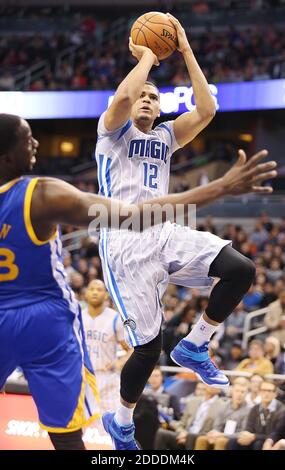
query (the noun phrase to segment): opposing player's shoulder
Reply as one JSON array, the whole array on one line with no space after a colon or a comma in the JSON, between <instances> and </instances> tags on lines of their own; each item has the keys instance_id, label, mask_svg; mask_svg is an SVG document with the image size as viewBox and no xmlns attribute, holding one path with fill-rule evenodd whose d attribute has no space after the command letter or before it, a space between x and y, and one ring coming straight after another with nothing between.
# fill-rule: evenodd
<instances>
[{"instance_id":1,"label":"opposing player's shoulder","mask_svg":"<svg viewBox=\"0 0 285 470\"><path fill-rule=\"evenodd\" d=\"M36 177L36 183L34 193L35 195L35 199L41 200L43 202L48 202L49 199L55 199L56 196L60 197L67 194L71 191L77 190L73 186L66 182L62 180L57 178L47 177Z\"/></svg>"}]
</instances>

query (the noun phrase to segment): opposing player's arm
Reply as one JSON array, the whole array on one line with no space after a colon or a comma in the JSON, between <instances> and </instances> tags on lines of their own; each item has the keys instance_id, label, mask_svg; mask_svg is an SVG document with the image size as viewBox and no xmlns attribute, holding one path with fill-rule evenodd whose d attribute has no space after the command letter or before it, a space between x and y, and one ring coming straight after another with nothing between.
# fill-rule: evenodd
<instances>
[{"instance_id":1,"label":"opposing player's arm","mask_svg":"<svg viewBox=\"0 0 285 470\"><path fill-rule=\"evenodd\" d=\"M110 199L91 193L83 192L66 182L55 178L39 178L33 194L31 206L31 220L34 228L37 230L38 238L44 240L52 234L58 224L69 225L73 225L79 227L87 227L101 212L102 218L103 226L108 227L109 219L113 213L118 213L122 210L123 203L114 199ZM107 216L103 222L104 214Z\"/></svg>"},{"instance_id":2,"label":"opposing player's arm","mask_svg":"<svg viewBox=\"0 0 285 470\"><path fill-rule=\"evenodd\" d=\"M263 150L253 155L248 162L244 150L239 150L239 155L237 161L224 176L205 185L181 193L168 195L168 196L149 201L147 203L161 205L169 203L175 207L176 204L195 204L198 208L209 204L217 200L226 196L232 196L250 193L261 193L268 194L272 192L272 187L262 185L263 182L273 179L278 175L275 169L277 165L275 161L271 161L264 163L260 163L268 154L267 150Z\"/></svg>"},{"instance_id":3,"label":"opposing player's arm","mask_svg":"<svg viewBox=\"0 0 285 470\"><path fill-rule=\"evenodd\" d=\"M111 131L120 128L130 117L132 106L139 97L151 69L154 64L158 64L157 58L153 52L149 48L141 46L135 46L130 39L130 49L138 60L138 63L120 84L116 92L113 100L104 117L104 124L107 130Z\"/></svg>"},{"instance_id":4,"label":"opposing player's arm","mask_svg":"<svg viewBox=\"0 0 285 470\"><path fill-rule=\"evenodd\" d=\"M178 49L182 54L188 71L194 94L196 108L191 112L187 112L178 117L174 122L174 133L177 141L180 146L184 146L195 138L209 123L215 115L216 111L215 103L210 91L209 86L205 77L195 58L184 29L178 20L168 13L169 18L173 23L176 29L179 44Z\"/></svg>"},{"instance_id":5,"label":"opposing player's arm","mask_svg":"<svg viewBox=\"0 0 285 470\"><path fill-rule=\"evenodd\" d=\"M259 163L267 156L267 151L258 152L247 163L245 153L240 149L238 161L223 177L204 186L195 188L179 194L172 194L137 204L128 204L124 202L80 191L76 188L61 180L50 178L40 178L33 193L31 207L31 221L39 240L46 240L52 235L57 224L67 224L86 228L96 217L100 219L101 227L111 227L114 220L118 221L120 225L132 215L133 227L140 231L144 225L142 220L145 208L151 208L151 216L150 221L151 225L161 222L155 217L160 205L170 204L175 208L176 204L195 204L199 207L206 205L224 196L243 194L251 192L270 193L273 188L261 186L261 183L269 179L276 177L277 173L274 169L276 166L276 162ZM162 221L166 220L166 214L162 214L164 218Z\"/></svg>"}]
</instances>

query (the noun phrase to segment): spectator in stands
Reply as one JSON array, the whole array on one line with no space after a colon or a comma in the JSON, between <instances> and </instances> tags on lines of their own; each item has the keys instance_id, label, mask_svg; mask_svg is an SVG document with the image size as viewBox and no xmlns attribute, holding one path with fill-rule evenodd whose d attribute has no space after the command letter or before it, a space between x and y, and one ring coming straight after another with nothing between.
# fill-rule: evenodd
<instances>
[{"instance_id":1,"label":"spectator in stands","mask_svg":"<svg viewBox=\"0 0 285 470\"><path fill-rule=\"evenodd\" d=\"M260 307L260 303L262 299L262 295L261 293L257 291L256 286L252 285L245 296L244 295L243 302L244 306L247 311L252 311L257 309Z\"/></svg>"},{"instance_id":2,"label":"spectator in stands","mask_svg":"<svg viewBox=\"0 0 285 470\"><path fill-rule=\"evenodd\" d=\"M261 402L260 388L263 383L263 379L260 375L256 374L255 374L250 377L249 384L249 391L247 395L246 396L246 401L247 405L251 408Z\"/></svg>"},{"instance_id":3,"label":"spectator in stands","mask_svg":"<svg viewBox=\"0 0 285 470\"><path fill-rule=\"evenodd\" d=\"M276 384L266 380L262 384L260 389L261 399L261 403L253 407L249 413L247 421L245 426L245 430L240 432L238 436L230 439L227 448L231 450L257 450L262 449L265 440L272 432L276 428L277 424L280 420L285 408L281 403L276 400Z\"/></svg>"},{"instance_id":4,"label":"spectator in stands","mask_svg":"<svg viewBox=\"0 0 285 470\"><path fill-rule=\"evenodd\" d=\"M156 435L155 442L155 450L162 450L194 449L195 440L200 433L206 433L213 427L213 423L219 412L223 404L223 400L218 397L220 390L206 386L205 395L204 397L194 397L188 401L181 420L176 423L175 431L159 429Z\"/></svg>"},{"instance_id":5,"label":"spectator in stands","mask_svg":"<svg viewBox=\"0 0 285 470\"><path fill-rule=\"evenodd\" d=\"M258 248L262 245L264 244L264 243L268 238L268 233L260 221L257 221L255 225L254 231L252 233L249 238L252 243Z\"/></svg>"},{"instance_id":6,"label":"spectator in stands","mask_svg":"<svg viewBox=\"0 0 285 470\"><path fill-rule=\"evenodd\" d=\"M228 355L226 350L225 352L225 356L223 358L223 364L225 369L227 370L231 370L235 369L242 360L243 358L243 354L242 345L241 341L237 340L233 341L233 342L229 352L229 354ZM221 345L223 346L223 344L221 341Z\"/></svg>"},{"instance_id":7,"label":"spectator in stands","mask_svg":"<svg viewBox=\"0 0 285 470\"><path fill-rule=\"evenodd\" d=\"M268 305L268 311L265 317L265 324L270 331L270 334L278 338L281 344L285 343L285 288L280 293L277 300Z\"/></svg>"},{"instance_id":8,"label":"spectator in stands","mask_svg":"<svg viewBox=\"0 0 285 470\"><path fill-rule=\"evenodd\" d=\"M67 279L69 284L71 284L72 280L72 276L78 273L72 265L72 259L71 252L70 254L67 250L63 250L63 263L65 270L67 274Z\"/></svg>"},{"instance_id":9,"label":"spectator in stands","mask_svg":"<svg viewBox=\"0 0 285 470\"><path fill-rule=\"evenodd\" d=\"M1 77L0 75L0 90L3 91L11 91L15 89L15 81L13 76L9 71L5 71Z\"/></svg>"},{"instance_id":10,"label":"spectator in stands","mask_svg":"<svg viewBox=\"0 0 285 470\"><path fill-rule=\"evenodd\" d=\"M182 338L190 332L195 320L197 312L195 308L191 303L187 303L181 313L177 314L169 321L165 325L163 332L163 348L166 354L168 364L173 364L170 358L170 353Z\"/></svg>"},{"instance_id":11,"label":"spectator in stands","mask_svg":"<svg viewBox=\"0 0 285 470\"><path fill-rule=\"evenodd\" d=\"M249 410L245 400L248 389L248 382L244 377L242 384L237 378L233 383L231 394L231 398L222 405L216 418L213 424L213 428L206 434L198 436L195 443L195 450L206 450L210 449L219 450L224 450L229 440L229 437L234 435L245 429L245 425Z\"/></svg>"},{"instance_id":12,"label":"spectator in stands","mask_svg":"<svg viewBox=\"0 0 285 470\"><path fill-rule=\"evenodd\" d=\"M200 397L204 398L205 394L206 386L204 383L200 382L192 381L188 379L184 379L178 377L171 383L167 389L168 393L176 395L180 402L180 406L181 412L184 412L186 404L194 397Z\"/></svg>"},{"instance_id":13,"label":"spectator in stands","mask_svg":"<svg viewBox=\"0 0 285 470\"><path fill-rule=\"evenodd\" d=\"M274 372L277 374L285 374L285 342L282 346L281 344L281 351L278 356L276 360L274 368Z\"/></svg>"},{"instance_id":14,"label":"spectator in stands","mask_svg":"<svg viewBox=\"0 0 285 470\"><path fill-rule=\"evenodd\" d=\"M71 287L75 293L77 298L80 295L81 291L84 286L84 277L78 272L76 271L71 273L69 282Z\"/></svg>"},{"instance_id":15,"label":"spectator in stands","mask_svg":"<svg viewBox=\"0 0 285 470\"><path fill-rule=\"evenodd\" d=\"M284 289L284 281L280 279L281 280L276 281L275 285L274 286L274 292L278 298L279 296Z\"/></svg>"},{"instance_id":16,"label":"spectator in stands","mask_svg":"<svg viewBox=\"0 0 285 470\"><path fill-rule=\"evenodd\" d=\"M269 269L266 269L266 275L269 282L273 282L274 283L278 280L282 278L283 272L283 264L278 258L274 258L270 261L270 265Z\"/></svg>"},{"instance_id":17,"label":"spectator in stands","mask_svg":"<svg viewBox=\"0 0 285 470\"><path fill-rule=\"evenodd\" d=\"M241 340L244 326L244 322L247 314L244 309L243 302L240 302L233 312L230 317L227 318L223 324L223 328L224 330L221 337L219 337L219 342L222 342L223 349L229 350L234 340Z\"/></svg>"},{"instance_id":18,"label":"spectator in stands","mask_svg":"<svg viewBox=\"0 0 285 470\"><path fill-rule=\"evenodd\" d=\"M277 297L274 291L274 284L270 282L266 282L263 287L263 296L260 304L260 308L262 308L266 307L271 303L275 301Z\"/></svg>"},{"instance_id":19,"label":"spectator in stands","mask_svg":"<svg viewBox=\"0 0 285 470\"><path fill-rule=\"evenodd\" d=\"M197 381L194 391L192 396L191 394L191 398L195 396L196 397L200 397L204 398L206 393L206 387L207 387L204 383L199 381L198 383Z\"/></svg>"},{"instance_id":20,"label":"spectator in stands","mask_svg":"<svg viewBox=\"0 0 285 470\"><path fill-rule=\"evenodd\" d=\"M257 374L264 375L273 373L273 365L269 359L265 358L264 353L264 347L262 341L258 340L252 340L249 346L249 357L241 361L241 363L237 366L236 370L247 372L251 372Z\"/></svg>"},{"instance_id":21,"label":"spectator in stands","mask_svg":"<svg viewBox=\"0 0 285 470\"><path fill-rule=\"evenodd\" d=\"M164 414L168 415L169 419L179 420L181 416L180 406L179 399L174 395L170 394L165 390L163 382L163 374L161 370L160 366L157 365L154 369L148 381L149 386L145 388L144 394L149 395L156 399L160 409L164 409Z\"/></svg>"},{"instance_id":22,"label":"spectator in stands","mask_svg":"<svg viewBox=\"0 0 285 470\"><path fill-rule=\"evenodd\" d=\"M268 336L265 340L264 347L265 357L269 359L272 363L274 367L275 366L276 360L280 353L280 343L278 339L273 336Z\"/></svg>"},{"instance_id":23,"label":"spectator in stands","mask_svg":"<svg viewBox=\"0 0 285 470\"><path fill-rule=\"evenodd\" d=\"M82 258L78 260L77 268L79 273L83 276L84 280L84 284L88 284L88 275L89 269L87 260L83 258Z\"/></svg>"},{"instance_id":24,"label":"spectator in stands","mask_svg":"<svg viewBox=\"0 0 285 470\"><path fill-rule=\"evenodd\" d=\"M0 41L0 85L6 90L15 90L14 75L46 60L47 66L42 68L42 78L35 74L35 81L27 87L33 90L43 89L48 90L64 90L72 88L81 89L107 89L116 88L128 71L130 64L127 47L122 41L114 42L112 21L90 15L85 18L77 14L64 19L70 23L70 29L60 33L54 32L56 26L50 28L45 24L42 34L17 37L6 28L5 35ZM209 82L217 82L266 79L267 78L281 78L285 76L285 53L282 47L285 35L281 25L272 25L270 34L255 26L250 19L250 34L237 24L235 28L230 28L215 30L215 21L211 31L191 32L193 47L197 53L198 59ZM186 83L184 74L178 55L173 54L169 61L161 63L161 67L151 73L159 85L180 84ZM39 30L38 18L31 18L29 14L24 14L21 20L26 28L27 19L31 29ZM199 2L192 7L199 11L207 13L209 8L208 2ZM60 58L69 49L65 62L70 70L67 75L62 70L65 66ZM268 217L265 213L260 220L266 225ZM98 58L98 50L103 50L103 56ZM104 50L100 47L104 36ZM111 56L106 61L105 51ZM54 21L55 25L57 20L55 13ZM219 15L216 22L220 23Z\"/></svg>"},{"instance_id":25,"label":"spectator in stands","mask_svg":"<svg viewBox=\"0 0 285 470\"><path fill-rule=\"evenodd\" d=\"M270 219L269 215L265 212L263 212L260 217L260 221L262 225L268 233L269 232L270 232L274 226L271 220Z\"/></svg>"}]
</instances>

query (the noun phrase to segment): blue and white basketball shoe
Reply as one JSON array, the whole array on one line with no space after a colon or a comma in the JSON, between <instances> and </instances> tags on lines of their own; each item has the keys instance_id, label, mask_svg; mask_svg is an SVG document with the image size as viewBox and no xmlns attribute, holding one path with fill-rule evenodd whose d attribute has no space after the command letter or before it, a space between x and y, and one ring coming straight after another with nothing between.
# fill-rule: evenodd
<instances>
[{"instance_id":1,"label":"blue and white basketball shoe","mask_svg":"<svg viewBox=\"0 0 285 470\"><path fill-rule=\"evenodd\" d=\"M217 388L227 388L230 383L228 379L214 364L211 360L208 353L208 348L209 342L207 341L198 347L192 342L182 339L173 350L170 355L171 359L177 364L183 367L192 369L204 384Z\"/></svg>"},{"instance_id":2,"label":"blue and white basketball shoe","mask_svg":"<svg viewBox=\"0 0 285 470\"><path fill-rule=\"evenodd\" d=\"M127 426L122 426L118 425L114 418L115 413L107 412L102 417L103 426L107 433L111 436L114 446L116 450L140 450L135 440L134 436L135 428L134 423Z\"/></svg>"}]
</instances>

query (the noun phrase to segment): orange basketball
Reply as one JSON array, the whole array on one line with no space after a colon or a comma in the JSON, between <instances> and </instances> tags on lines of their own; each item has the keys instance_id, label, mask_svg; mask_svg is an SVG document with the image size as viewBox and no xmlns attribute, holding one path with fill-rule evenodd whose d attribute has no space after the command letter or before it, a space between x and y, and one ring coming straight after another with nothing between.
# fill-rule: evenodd
<instances>
[{"instance_id":1,"label":"orange basketball","mask_svg":"<svg viewBox=\"0 0 285 470\"><path fill-rule=\"evenodd\" d=\"M149 12L139 17L134 23L131 29L131 37L134 43L134 44L149 47L160 60L167 58L176 50L178 44L176 30L174 26L168 18L167 15L159 12Z\"/></svg>"}]
</instances>

